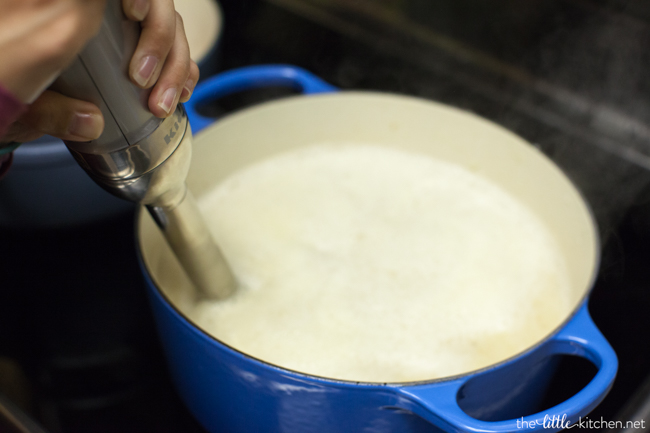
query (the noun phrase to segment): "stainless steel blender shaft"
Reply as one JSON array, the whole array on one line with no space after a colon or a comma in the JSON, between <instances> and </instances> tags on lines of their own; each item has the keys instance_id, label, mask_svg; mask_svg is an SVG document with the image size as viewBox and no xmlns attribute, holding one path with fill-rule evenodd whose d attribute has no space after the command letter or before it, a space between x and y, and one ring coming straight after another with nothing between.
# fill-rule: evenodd
<instances>
[{"instance_id":1,"label":"stainless steel blender shaft","mask_svg":"<svg viewBox=\"0 0 650 433\"><path fill-rule=\"evenodd\" d=\"M122 11L121 0L109 0L100 32L91 40L68 70L63 73L53 86L63 94L95 103L102 111L105 121L105 129L101 137L90 142L66 142L67 147L81 166L102 188L119 197L145 205L158 224L189 278L203 295L214 298L226 298L235 288L235 279L212 237L185 182L191 159L191 132L186 114L180 103L173 115L163 120L156 117L147 109L150 90L143 90L132 84L128 76L128 67L140 34L139 24L126 19Z\"/></svg>"},{"instance_id":2,"label":"stainless steel blender shaft","mask_svg":"<svg viewBox=\"0 0 650 433\"><path fill-rule=\"evenodd\" d=\"M178 205L171 207L162 205L148 206L148 209L165 235L168 242L185 271L191 278L194 284L205 293L214 298L223 298L229 295L234 288L234 281L230 270L221 252L214 241L197 207L196 201L190 191L186 187L182 190L184 194Z\"/></svg>"}]
</instances>

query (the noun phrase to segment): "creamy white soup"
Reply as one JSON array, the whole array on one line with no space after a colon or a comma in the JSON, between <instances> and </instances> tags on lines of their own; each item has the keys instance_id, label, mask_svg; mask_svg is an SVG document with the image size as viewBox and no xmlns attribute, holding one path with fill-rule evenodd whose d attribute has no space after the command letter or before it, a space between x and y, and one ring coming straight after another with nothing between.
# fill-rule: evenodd
<instances>
[{"instance_id":1,"label":"creamy white soup","mask_svg":"<svg viewBox=\"0 0 650 433\"><path fill-rule=\"evenodd\" d=\"M331 378L376 382L395 382L433 379L471 371L508 358L541 340L562 322L572 307L566 263L552 234L530 210L494 184L465 168L422 155L369 145L321 143L276 156L236 172L200 199L200 206L240 285L236 295L224 301L199 301L190 312L191 320L226 344L262 360L297 371Z\"/></svg>"}]
</instances>

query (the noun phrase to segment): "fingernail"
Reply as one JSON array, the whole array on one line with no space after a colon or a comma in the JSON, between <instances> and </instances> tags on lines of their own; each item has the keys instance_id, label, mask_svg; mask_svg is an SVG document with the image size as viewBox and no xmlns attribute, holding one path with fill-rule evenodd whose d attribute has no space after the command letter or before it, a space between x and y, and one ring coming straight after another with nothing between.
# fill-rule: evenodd
<instances>
[{"instance_id":1,"label":"fingernail","mask_svg":"<svg viewBox=\"0 0 650 433\"><path fill-rule=\"evenodd\" d=\"M84 113L76 112L69 126L69 134L89 140L97 139L101 134L103 130L103 122L100 115L89 113Z\"/></svg>"},{"instance_id":2,"label":"fingernail","mask_svg":"<svg viewBox=\"0 0 650 433\"><path fill-rule=\"evenodd\" d=\"M145 87L150 79L158 63L158 59L154 56L150 55L145 57L141 59L139 67L134 77L136 81L141 87Z\"/></svg>"},{"instance_id":3,"label":"fingernail","mask_svg":"<svg viewBox=\"0 0 650 433\"><path fill-rule=\"evenodd\" d=\"M149 0L134 0L132 6L131 14L139 21L144 20L149 11Z\"/></svg>"},{"instance_id":4,"label":"fingernail","mask_svg":"<svg viewBox=\"0 0 650 433\"><path fill-rule=\"evenodd\" d=\"M183 90L184 90L183 95L183 97L189 98L189 97L192 93L194 85L194 84L193 80L189 79L188 79L185 84Z\"/></svg>"},{"instance_id":5,"label":"fingernail","mask_svg":"<svg viewBox=\"0 0 650 433\"><path fill-rule=\"evenodd\" d=\"M170 111L176 97L177 92L176 88L173 87L166 90L163 94L158 103L158 106L162 108L168 115Z\"/></svg>"}]
</instances>

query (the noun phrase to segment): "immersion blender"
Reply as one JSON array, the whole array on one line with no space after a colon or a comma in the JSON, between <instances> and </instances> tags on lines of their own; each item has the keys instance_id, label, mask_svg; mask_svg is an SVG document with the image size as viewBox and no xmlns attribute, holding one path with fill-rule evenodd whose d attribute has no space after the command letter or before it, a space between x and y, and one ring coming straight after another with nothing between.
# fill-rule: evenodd
<instances>
[{"instance_id":1,"label":"immersion blender","mask_svg":"<svg viewBox=\"0 0 650 433\"><path fill-rule=\"evenodd\" d=\"M145 205L161 230L186 273L201 294L209 298L222 299L230 295L235 287L235 280L221 252L214 241L199 211L195 200L185 183L190 164L192 135L187 116L181 104L177 106L175 113L166 119L157 118L147 109L150 90L141 89L132 83L128 76L129 63L140 37L140 25L124 17L120 0L108 0L100 32L87 45L74 62L56 81L52 88L68 96L94 103L101 109L105 122L105 129L98 139L88 142L66 142L67 147L77 161L96 183L109 192L121 198Z\"/></svg>"}]
</instances>

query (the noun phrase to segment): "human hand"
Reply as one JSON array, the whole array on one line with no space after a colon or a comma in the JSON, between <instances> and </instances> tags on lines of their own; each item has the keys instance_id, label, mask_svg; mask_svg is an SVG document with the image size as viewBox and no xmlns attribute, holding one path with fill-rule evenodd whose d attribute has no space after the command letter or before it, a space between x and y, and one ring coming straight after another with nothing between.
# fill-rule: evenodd
<instances>
[{"instance_id":1,"label":"human hand","mask_svg":"<svg viewBox=\"0 0 650 433\"><path fill-rule=\"evenodd\" d=\"M9 69L0 63L0 83L24 102L30 102L62 70L68 65L99 28L106 0L0 0L0 60L18 56L20 61ZM128 18L141 22L142 34L129 68L129 74L134 84L144 88L153 88L149 100L149 108L157 117L166 117L172 114L178 102L184 102L189 99L199 76L198 66L189 58L189 50L181 18L174 10L173 0L122 0L124 11ZM73 99L51 91L45 91L31 103L26 113L12 125L0 142L29 141L46 134L72 141L87 141L100 137L104 124L100 110L91 103ZM5 21L19 23L34 31L18 33L18 27L4 28ZM37 50L26 49L35 46Z\"/></svg>"},{"instance_id":2,"label":"human hand","mask_svg":"<svg viewBox=\"0 0 650 433\"><path fill-rule=\"evenodd\" d=\"M181 17L175 10L173 0L122 0L124 11L128 18L141 22L142 31L138 45L130 63L129 74L133 82L143 89L153 87L149 100L149 108L154 115L162 118L170 116L179 102L186 102L190 97L199 77L199 69L195 62L191 60L189 47Z\"/></svg>"}]
</instances>

